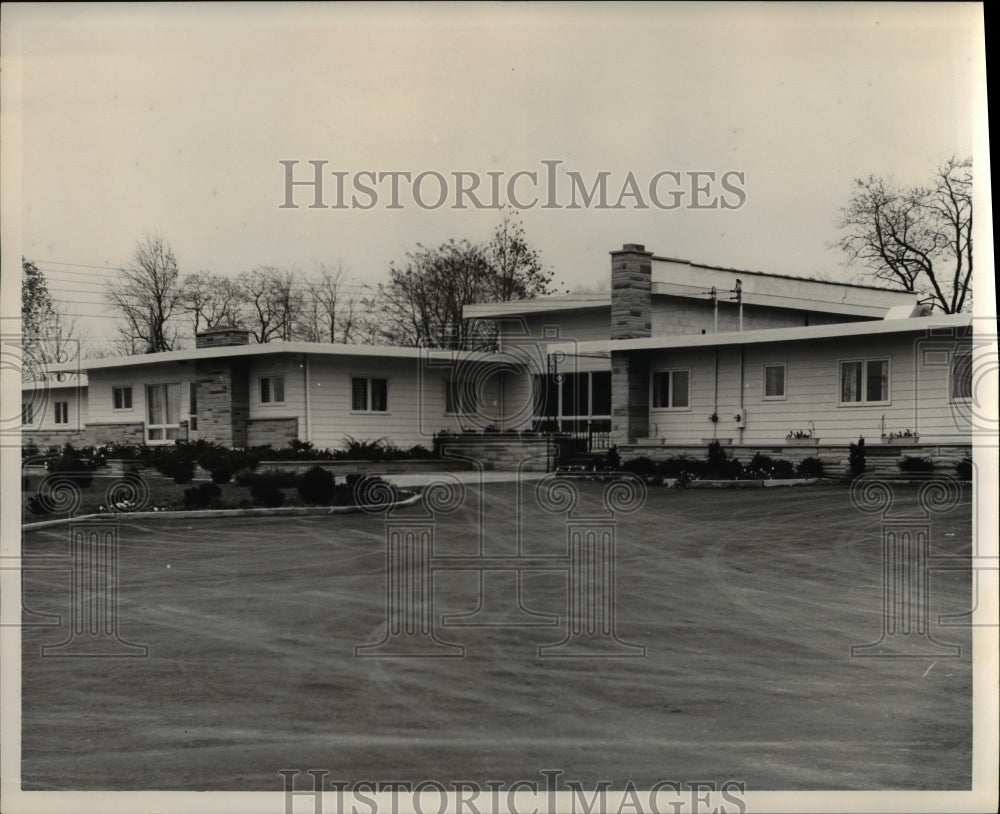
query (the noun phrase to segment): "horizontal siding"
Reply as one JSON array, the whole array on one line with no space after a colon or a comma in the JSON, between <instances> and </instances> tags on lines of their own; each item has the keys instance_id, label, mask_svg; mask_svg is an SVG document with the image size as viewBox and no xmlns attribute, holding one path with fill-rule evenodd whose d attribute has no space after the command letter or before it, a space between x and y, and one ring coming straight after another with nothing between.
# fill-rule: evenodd
<instances>
[{"instance_id":1,"label":"horizontal siding","mask_svg":"<svg viewBox=\"0 0 1000 814\"><path fill-rule=\"evenodd\" d=\"M654 295L652 307L652 332L653 336L666 335L712 333L715 325L714 309L709 298L702 301L684 298ZM743 310L743 330L748 330L828 324L850 321L850 319L839 315L745 304ZM739 309L737 304L729 300L727 292L720 292L718 310L718 332L739 331Z\"/></svg>"},{"instance_id":2,"label":"horizontal siding","mask_svg":"<svg viewBox=\"0 0 1000 814\"><path fill-rule=\"evenodd\" d=\"M34 390L22 390L22 405L30 403L32 411L32 420L29 425L24 425L23 430L45 431L56 430L63 431L72 430L81 431L87 419L87 392L86 387L69 386L51 387L41 384ZM67 423L55 423L55 405L62 402L67 403Z\"/></svg>"},{"instance_id":3,"label":"horizontal siding","mask_svg":"<svg viewBox=\"0 0 1000 814\"><path fill-rule=\"evenodd\" d=\"M448 366L428 365L419 360L370 358L334 359L313 357L310 363L309 418L309 438L317 447L337 449L341 447L348 436L365 442L385 438L401 448L419 444L430 447L435 433L442 430L457 431L464 427L459 417L445 413L445 382L457 374ZM351 380L354 376L388 379L388 412L355 413L351 411ZM480 393L485 403L480 415L465 420L465 426L482 427L500 422L500 381L498 376L486 375L481 382Z\"/></svg>"},{"instance_id":4,"label":"horizontal siding","mask_svg":"<svg viewBox=\"0 0 1000 814\"><path fill-rule=\"evenodd\" d=\"M140 422L146 421L146 385L177 382L182 383L180 412L180 420L185 421L189 419L189 388L195 379L195 363L191 361L159 364L149 364L88 371L88 414L87 423L95 424L102 423ZM117 386L133 386L132 408L128 410L113 410L112 388Z\"/></svg>"},{"instance_id":5,"label":"horizontal siding","mask_svg":"<svg viewBox=\"0 0 1000 814\"><path fill-rule=\"evenodd\" d=\"M909 430L920 435L921 443L955 443L969 438L967 406L949 401L949 360L954 343L908 337L860 337L807 343L772 343L745 348L742 405L740 398L740 349L727 347L719 350L718 424L713 425L709 418L714 410L714 352L710 349L662 351L653 355L651 368L689 368L691 372L691 409L684 411L650 410L651 437L663 438L666 443L697 443L705 437L741 438L734 415L745 414L747 426L741 437L744 444L783 444L789 431L810 429L810 420L821 443L850 443L863 436L870 442L880 442L882 417L887 433ZM839 406L839 362L848 358L886 358L890 360L890 404ZM774 401L763 399L763 364L786 364L786 399Z\"/></svg>"}]
</instances>

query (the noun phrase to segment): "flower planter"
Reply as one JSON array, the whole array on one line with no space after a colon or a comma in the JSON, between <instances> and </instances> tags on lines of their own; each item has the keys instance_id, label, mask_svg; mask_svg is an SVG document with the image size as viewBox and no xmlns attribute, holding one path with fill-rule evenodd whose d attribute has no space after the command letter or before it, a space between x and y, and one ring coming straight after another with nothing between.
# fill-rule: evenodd
<instances>
[{"instance_id":1,"label":"flower planter","mask_svg":"<svg viewBox=\"0 0 1000 814\"><path fill-rule=\"evenodd\" d=\"M717 442L721 445L730 445L733 443L733 439L731 437L727 438L706 438L704 437L700 439L701 443L705 445L709 444L713 442Z\"/></svg>"},{"instance_id":2,"label":"flower planter","mask_svg":"<svg viewBox=\"0 0 1000 814\"><path fill-rule=\"evenodd\" d=\"M881 439L881 443L893 445L914 445L919 444L919 435L911 435L913 436L893 437L885 437Z\"/></svg>"},{"instance_id":3,"label":"flower planter","mask_svg":"<svg viewBox=\"0 0 1000 814\"><path fill-rule=\"evenodd\" d=\"M808 437L806 438L785 438L785 445L792 446L817 446L821 440L816 437Z\"/></svg>"}]
</instances>

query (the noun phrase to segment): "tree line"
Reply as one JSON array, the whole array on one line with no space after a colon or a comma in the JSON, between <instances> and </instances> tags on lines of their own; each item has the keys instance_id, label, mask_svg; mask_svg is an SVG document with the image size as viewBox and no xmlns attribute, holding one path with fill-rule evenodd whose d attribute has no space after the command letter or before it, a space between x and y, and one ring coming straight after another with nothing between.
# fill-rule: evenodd
<instances>
[{"instance_id":1,"label":"tree line","mask_svg":"<svg viewBox=\"0 0 1000 814\"><path fill-rule=\"evenodd\" d=\"M462 319L463 306L477 302L517 300L554 293L553 274L528 241L518 212L507 208L486 244L452 239L436 247L418 246L388 268L388 281L374 285L361 282L344 263L318 263L309 271L263 265L229 276L200 271L183 274L169 244L161 235L148 235L138 243L132 259L108 285L104 296L118 328L109 352L116 354L156 353L185 347L197 332L228 327L247 329L256 342L295 341L464 348L489 346L495 328L487 322ZM972 308L973 238L972 159L953 157L941 164L928 184L906 187L880 176L855 179L854 193L839 213L840 238L830 244L863 279L921 295L922 301L947 314ZM57 313L42 273L26 258L23 262L22 311L25 361L41 370L48 363L64 361L71 348L76 324Z\"/></svg>"}]
</instances>

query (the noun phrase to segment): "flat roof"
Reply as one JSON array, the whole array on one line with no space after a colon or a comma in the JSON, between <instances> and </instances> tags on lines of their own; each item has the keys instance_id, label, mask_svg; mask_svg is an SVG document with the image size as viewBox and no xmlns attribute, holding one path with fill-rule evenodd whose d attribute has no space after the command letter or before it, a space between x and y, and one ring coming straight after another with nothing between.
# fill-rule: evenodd
<instances>
[{"instance_id":1,"label":"flat roof","mask_svg":"<svg viewBox=\"0 0 1000 814\"><path fill-rule=\"evenodd\" d=\"M433 348L300 342L270 342L256 344L187 349L157 353L83 360L62 366L56 365L49 368L52 372L83 370L90 370L169 363L204 359L249 357L285 354L302 354L324 356L342 356L405 359L441 359L452 358L494 360L506 358L501 353Z\"/></svg>"},{"instance_id":2,"label":"flat roof","mask_svg":"<svg viewBox=\"0 0 1000 814\"><path fill-rule=\"evenodd\" d=\"M552 342L547 345L547 352L582 353L649 350L727 345L758 344L772 342L809 341L818 339L903 333L932 332L935 328L953 332L955 328L971 327L972 314L952 314L887 320L841 323L826 325L762 329L739 332L669 335L633 339L588 341L575 343Z\"/></svg>"},{"instance_id":3,"label":"flat roof","mask_svg":"<svg viewBox=\"0 0 1000 814\"><path fill-rule=\"evenodd\" d=\"M525 314L604 307L611 307L611 292L588 292L560 295L549 295L526 299L497 302L476 303L463 306L463 318L486 318L510 316Z\"/></svg>"}]
</instances>

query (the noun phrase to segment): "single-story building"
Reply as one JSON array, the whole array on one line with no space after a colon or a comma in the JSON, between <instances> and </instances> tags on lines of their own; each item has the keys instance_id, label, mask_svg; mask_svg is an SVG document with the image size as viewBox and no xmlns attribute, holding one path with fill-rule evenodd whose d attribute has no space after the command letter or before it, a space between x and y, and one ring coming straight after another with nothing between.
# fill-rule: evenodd
<instances>
[{"instance_id":1,"label":"single-story building","mask_svg":"<svg viewBox=\"0 0 1000 814\"><path fill-rule=\"evenodd\" d=\"M43 408L32 385L25 385L24 438L47 446L55 436L86 444L118 442L159 444L198 438L230 446L284 445L294 439L336 449L348 437L430 447L435 432L474 429L555 431L585 437L592 451L616 446L625 453L671 454L714 441L749 449L841 447L863 436L869 442L970 447L973 350L969 315L931 315L912 292L706 266L655 256L641 245L627 244L612 257L611 291L467 305L465 318L495 322L498 338L495 352L293 342L250 344L247 331L227 329L198 334L195 349L83 362L77 380L47 383Z\"/></svg>"}]
</instances>

